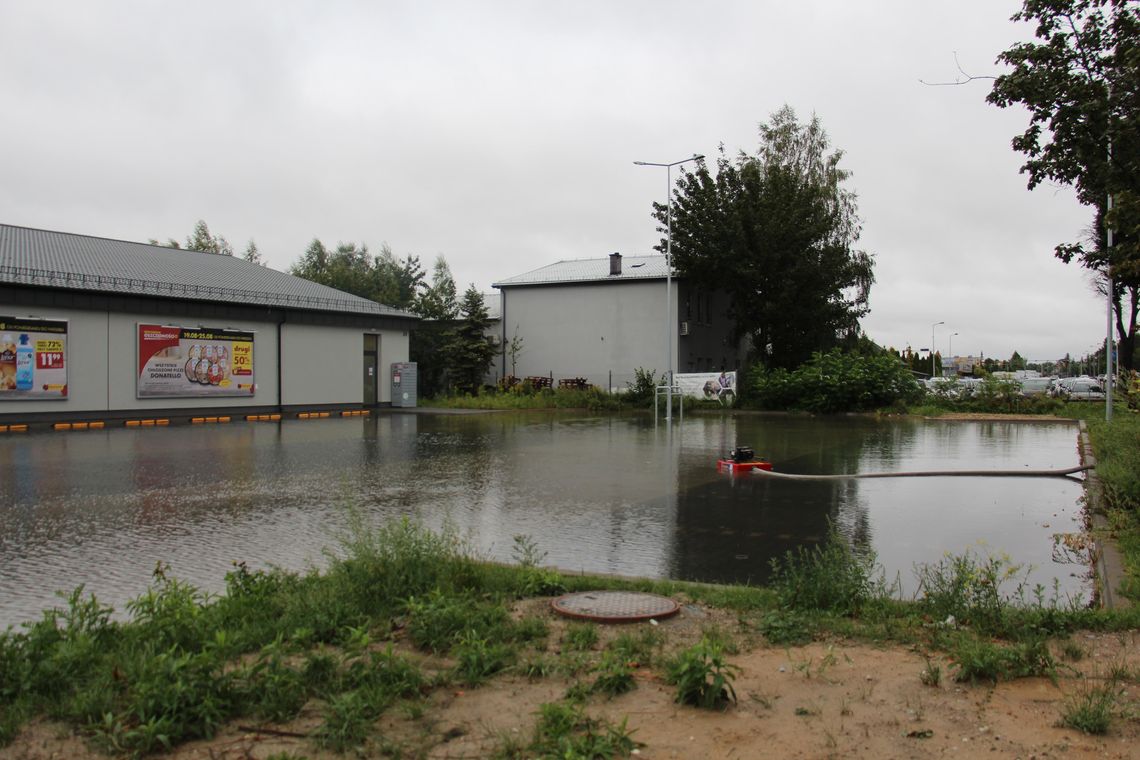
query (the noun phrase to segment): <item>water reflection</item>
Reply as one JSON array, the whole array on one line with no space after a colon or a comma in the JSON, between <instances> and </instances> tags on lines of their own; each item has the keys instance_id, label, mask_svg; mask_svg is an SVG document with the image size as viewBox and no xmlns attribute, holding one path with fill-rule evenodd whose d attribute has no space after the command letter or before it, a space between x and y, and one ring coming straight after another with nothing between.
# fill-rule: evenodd
<instances>
[{"instance_id":1,"label":"water reflection","mask_svg":"<svg viewBox=\"0 0 1140 760\"><path fill-rule=\"evenodd\" d=\"M789 473L828 473L893 470L1067 467L1077 463L1076 430L1071 426L927 422L854 418L824 420L754 415L691 417L669 429L643 416L589 417L570 413L450 415L392 413L365 418L159 429L120 429L71 434L46 433L0 439L0 626L28 619L55 602L53 593L82 583L117 608L144 588L158 560L171 565L177 576L215 591L234 561L299 569L321 562L351 507L379 520L411 515L436 528L449 520L486 556L510 561L514 535L528 534L547 555L546 561L565 569L714 581L764 581L772 556L825 539L831 524L856 546L876 552L888 573L911 585L913 564L985 544L1038 568L1036 580L1059 578L1067 591L1080 592L1083 567L1053 563L1051 534L1079 531L1081 484L1055 479L910 479L798 482L718 475L714 459L738 443L750 445Z\"/></svg>"}]
</instances>

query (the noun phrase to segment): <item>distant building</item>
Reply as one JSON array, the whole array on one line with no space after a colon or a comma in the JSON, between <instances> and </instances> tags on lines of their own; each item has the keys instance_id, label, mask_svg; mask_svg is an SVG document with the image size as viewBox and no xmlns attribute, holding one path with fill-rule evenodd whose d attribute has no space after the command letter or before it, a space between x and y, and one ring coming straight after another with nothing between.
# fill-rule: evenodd
<instances>
[{"instance_id":1,"label":"distant building","mask_svg":"<svg viewBox=\"0 0 1140 760\"><path fill-rule=\"evenodd\" d=\"M637 368L654 371L660 379L667 368L667 338L670 342L677 373L735 370L741 357L737 345L730 341L732 326L728 318L728 295L700 290L677 276L671 280L670 313L666 318L666 271L665 256L624 256L615 253L607 257L557 262L492 284L501 292L499 375L512 375L509 347L517 335L521 347L516 357L515 376L550 376L556 385L561 379L584 378L592 385L622 389L633 380Z\"/></svg>"},{"instance_id":2,"label":"distant building","mask_svg":"<svg viewBox=\"0 0 1140 760\"><path fill-rule=\"evenodd\" d=\"M189 416L209 412L236 414L295 410L369 407L390 402L389 365L408 360L409 331L419 319L411 314L234 257L0 224L0 423L55 419Z\"/></svg>"}]
</instances>

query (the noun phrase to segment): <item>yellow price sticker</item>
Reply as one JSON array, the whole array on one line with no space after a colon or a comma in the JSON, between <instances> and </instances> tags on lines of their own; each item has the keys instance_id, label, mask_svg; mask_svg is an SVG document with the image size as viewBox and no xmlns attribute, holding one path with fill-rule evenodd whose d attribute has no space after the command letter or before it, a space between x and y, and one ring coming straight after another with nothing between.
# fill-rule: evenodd
<instances>
[{"instance_id":1,"label":"yellow price sticker","mask_svg":"<svg viewBox=\"0 0 1140 760\"><path fill-rule=\"evenodd\" d=\"M232 346L231 359L232 371L236 374L250 374L252 370L252 343L248 342L235 342Z\"/></svg>"}]
</instances>

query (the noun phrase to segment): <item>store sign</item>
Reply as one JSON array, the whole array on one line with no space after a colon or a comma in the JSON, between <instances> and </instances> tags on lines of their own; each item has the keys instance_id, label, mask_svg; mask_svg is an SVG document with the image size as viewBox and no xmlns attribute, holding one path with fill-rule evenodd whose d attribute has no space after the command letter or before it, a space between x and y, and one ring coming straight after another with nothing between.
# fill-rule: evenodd
<instances>
[{"instance_id":1,"label":"store sign","mask_svg":"<svg viewBox=\"0 0 1140 760\"><path fill-rule=\"evenodd\" d=\"M68 322L64 321L0 316L0 400L65 400L68 393L66 357Z\"/></svg>"},{"instance_id":2,"label":"store sign","mask_svg":"<svg viewBox=\"0 0 1140 760\"><path fill-rule=\"evenodd\" d=\"M194 328L138 324L138 359L137 398L176 397L220 397L251 396L255 393L254 374L254 333L202 327Z\"/></svg>"}]
</instances>

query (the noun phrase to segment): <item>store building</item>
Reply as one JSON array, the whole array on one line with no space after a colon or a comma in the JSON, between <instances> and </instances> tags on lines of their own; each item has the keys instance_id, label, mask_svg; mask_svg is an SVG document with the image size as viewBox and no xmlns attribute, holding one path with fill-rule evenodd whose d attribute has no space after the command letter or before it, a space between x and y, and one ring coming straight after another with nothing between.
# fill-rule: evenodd
<instances>
[{"instance_id":1,"label":"store building","mask_svg":"<svg viewBox=\"0 0 1140 760\"><path fill-rule=\"evenodd\" d=\"M419 319L414 315L234 257L0 224L0 423L143 417L185 418L212 413L231 415L361 409L391 403L390 366L408 360L409 334Z\"/></svg>"}]
</instances>

